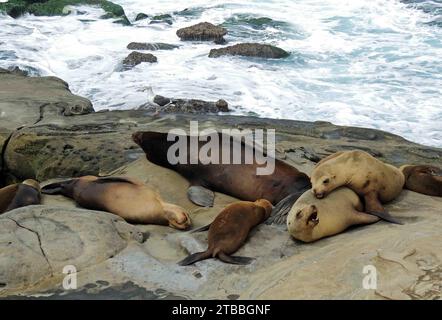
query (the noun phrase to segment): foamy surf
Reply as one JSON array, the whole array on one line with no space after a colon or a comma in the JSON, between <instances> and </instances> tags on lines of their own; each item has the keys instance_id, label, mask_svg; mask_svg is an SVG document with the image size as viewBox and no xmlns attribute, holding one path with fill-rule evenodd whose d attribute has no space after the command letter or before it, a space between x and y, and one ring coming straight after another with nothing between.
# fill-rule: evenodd
<instances>
[{"instance_id":1,"label":"foamy surf","mask_svg":"<svg viewBox=\"0 0 442 320\"><path fill-rule=\"evenodd\" d=\"M174 17L173 25L161 24L150 25L148 19L139 21L130 26L123 26L99 18L103 13L102 9L80 6L76 14L63 17L35 17L30 15L17 19L0 16L0 67L19 66L31 71L32 75L56 75L69 83L72 91L91 100L96 110L109 109L134 109L159 94L166 96L212 100L226 99L236 114L253 114L259 116L313 121L324 120L337 124L377 128L398 134L410 140L433 146L442 146L442 34L430 11L399 1L338 0L316 1L214 1L200 0L188 1L184 4L174 1L114 0L123 6L131 22L140 11L150 15L169 13ZM291 57L280 60L265 60L234 57L208 58L209 49L219 47L212 43L181 42L175 34L177 29L203 21L222 24L229 30L228 44L253 41L273 44L291 52ZM162 42L181 46L177 49L153 52L158 58L158 64L141 64L130 70L121 72L121 61L131 52L125 48L129 42Z\"/></svg>"}]
</instances>

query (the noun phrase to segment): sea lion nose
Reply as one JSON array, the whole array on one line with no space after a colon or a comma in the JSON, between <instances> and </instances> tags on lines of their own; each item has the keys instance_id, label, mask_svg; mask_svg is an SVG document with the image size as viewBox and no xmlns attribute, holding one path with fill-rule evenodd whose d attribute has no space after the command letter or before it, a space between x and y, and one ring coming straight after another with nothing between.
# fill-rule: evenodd
<instances>
[{"instance_id":1,"label":"sea lion nose","mask_svg":"<svg viewBox=\"0 0 442 320\"><path fill-rule=\"evenodd\" d=\"M140 132L136 132L132 134L132 138L135 143L140 144L142 136L142 133Z\"/></svg>"}]
</instances>

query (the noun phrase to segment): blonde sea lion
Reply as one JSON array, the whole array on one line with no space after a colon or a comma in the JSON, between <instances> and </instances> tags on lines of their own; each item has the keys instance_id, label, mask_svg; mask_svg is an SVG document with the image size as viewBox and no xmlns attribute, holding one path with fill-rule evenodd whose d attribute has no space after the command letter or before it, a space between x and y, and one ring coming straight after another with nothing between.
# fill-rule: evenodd
<instances>
[{"instance_id":1,"label":"blonde sea lion","mask_svg":"<svg viewBox=\"0 0 442 320\"><path fill-rule=\"evenodd\" d=\"M33 205L37 205L41 203L41 191L39 183L31 178L20 183L11 185L0 189L0 214L14 209L26 206Z\"/></svg>"},{"instance_id":2,"label":"blonde sea lion","mask_svg":"<svg viewBox=\"0 0 442 320\"><path fill-rule=\"evenodd\" d=\"M251 230L256 226L267 219L270 215L272 210L272 204L268 201L264 199L260 199L254 202L241 201L231 204L222 210L211 224L198 230L201 231L208 228L208 250L192 254L177 264L184 266L189 265L202 260L210 258L217 258L224 262L232 264L248 264L254 259L246 257L230 256L241 247L246 240Z\"/></svg>"},{"instance_id":3,"label":"blonde sea lion","mask_svg":"<svg viewBox=\"0 0 442 320\"><path fill-rule=\"evenodd\" d=\"M184 209L176 205L164 202L158 193L142 183L134 179L119 177L105 177L86 176L47 185L42 188L43 194L60 194L66 196L75 200L78 205L88 209L106 211L115 214L132 223L166 225L181 230L186 229L191 226L191 221Z\"/></svg>"},{"instance_id":4,"label":"blonde sea lion","mask_svg":"<svg viewBox=\"0 0 442 320\"><path fill-rule=\"evenodd\" d=\"M435 196L442 197L442 169L434 166L426 165L405 165L400 167L400 169L404 175L405 179L405 188L412 191L431 196Z\"/></svg>"},{"instance_id":5,"label":"blonde sea lion","mask_svg":"<svg viewBox=\"0 0 442 320\"><path fill-rule=\"evenodd\" d=\"M385 220L395 223L400 223L388 214L382 204L391 201L397 197L403 188L405 180L404 176L400 170L375 158L366 152L358 150L346 151L333 154L319 162L315 167L311 175L312 190L313 194L319 199L325 197L338 187L342 186L346 186L354 191L364 199L365 205L365 212L375 215Z\"/></svg>"},{"instance_id":6,"label":"blonde sea lion","mask_svg":"<svg viewBox=\"0 0 442 320\"><path fill-rule=\"evenodd\" d=\"M325 198L320 199L316 198L310 190L305 192L295 203L289 213L287 219L287 225L290 235L296 239L305 242L312 242L322 238L340 233L349 227L354 225L375 223L381 219L379 217L362 212L364 207L358 195L353 191L346 187L340 187L332 192Z\"/></svg>"}]
</instances>

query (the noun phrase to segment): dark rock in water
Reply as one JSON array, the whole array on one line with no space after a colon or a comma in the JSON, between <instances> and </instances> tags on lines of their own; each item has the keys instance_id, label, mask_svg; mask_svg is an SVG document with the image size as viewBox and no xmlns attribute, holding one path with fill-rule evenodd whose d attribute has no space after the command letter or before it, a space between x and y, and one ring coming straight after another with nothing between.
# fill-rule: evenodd
<instances>
[{"instance_id":1,"label":"dark rock in water","mask_svg":"<svg viewBox=\"0 0 442 320\"><path fill-rule=\"evenodd\" d=\"M174 14L178 16L191 17L200 17L202 13L206 9L203 7L195 7L193 8L187 8L183 10L174 12Z\"/></svg>"},{"instance_id":2,"label":"dark rock in water","mask_svg":"<svg viewBox=\"0 0 442 320\"><path fill-rule=\"evenodd\" d=\"M9 71L13 74L25 76L28 76L28 72L25 70L20 69L20 68L16 66L14 67L8 68Z\"/></svg>"},{"instance_id":3,"label":"dark rock in water","mask_svg":"<svg viewBox=\"0 0 442 320\"><path fill-rule=\"evenodd\" d=\"M164 97L160 95L156 95L154 98L154 103L155 103L162 107L163 106L164 106L171 102L171 99Z\"/></svg>"},{"instance_id":4,"label":"dark rock in water","mask_svg":"<svg viewBox=\"0 0 442 320\"><path fill-rule=\"evenodd\" d=\"M159 106L156 110L157 112L176 113L185 113L202 114L224 112L229 112L228 104L225 100L221 99L215 102L201 100L195 99L173 99L157 95L156 94L153 101ZM142 109L151 109L153 105L147 104L140 107Z\"/></svg>"},{"instance_id":5,"label":"dark rock in water","mask_svg":"<svg viewBox=\"0 0 442 320\"><path fill-rule=\"evenodd\" d=\"M274 46L265 44L249 43L244 43L218 49L212 49L209 54L209 57L214 58L226 55L236 55L252 57L272 58L273 59L289 57L289 53L282 49Z\"/></svg>"},{"instance_id":6,"label":"dark rock in water","mask_svg":"<svg viewBox=\"0 0 442 320\"><path fill-rule=\"evenodd\" d=\"M286 22L274 20L270 18L266 17L253 16L245 14L236 14L225 20L226 21L222 24L224 27L228 27L232 26L235 27L246 26L253 29L258 30L263 30L268 27L279 28L285 27L288 25Z\"/></svg>"},{"instance_id":7,"label":"dark rock in water","mask_svg":"<svg viewBox=\"0 0 442 320\"><path fill-rule=\"evenodd\" d=\"M163 43L146 43L136 42L132 42L128 44L127 49L134 50L148 50L152 51L161 50L172 50L178 48L180 46Z\"/></svg>"},{"instance_id":8,"label":"dark rock in water","mask_svg":"<svg viewBox=\"0 0 442 320\"><path fill-rule=\"evenodd\" d=\"M142 53L135 51L129 54L123 61L123 65L127 67L127 66L132 67L144 62L154 63L157 62L157 57L149 53Z\"/></svg>"},{"instance_id":9,"label":"dark rock in water","mask_svg":"<svg viewBox=\"0 0 442 320\"><path fill-rule=\"evenodd\" d=\"M138 21L143 20L149 17L147 14L142 13L138 13L135 19L135 21Z\"/></svg>"},{"instance_id":10,"label":"dark rock in water","mask_svg":"<svg viewBox=\"0 0 442 320\"><path fill-rule=\"evenodd\" d=\"M227 34L227 30L225 28L217 26L207 22L203 22L189 27L183 28L178 30L176 34L181 40L188 41L215 41L215 43L223 43L226 41L223 37Z\"/></svg>"},{"instance_id":11,"label":"dark rock in water","mask_svg":"<svg viewBox=\"0 0 442 320\"><path fill-rule=\"evenodd\" d=\"M150 24L165 23L172 25L173 23L173 19L171 15L169 14L164 14L162 15L158 15L151 18Z\"/></svg>"},{"instance_id":12,"label":"dark rock in water","mask_svg":"<svg viewBox=\"0 0 442 320\"><path fill-rule=\"evenodd\" d=\"M118 22L126 25L130 25L130 23L126 16L123 8L119 5L106 0L45 0L40 1L32 0L10 0L5 3L0 3L0 12L5 12L12 17L16 18L26 13L33 14L37 16L59 16L69 14L69 10L64 10L66 6L77 5L99 5L106 13L105 18L120 18Z\"/></svg>"}]
</instances>

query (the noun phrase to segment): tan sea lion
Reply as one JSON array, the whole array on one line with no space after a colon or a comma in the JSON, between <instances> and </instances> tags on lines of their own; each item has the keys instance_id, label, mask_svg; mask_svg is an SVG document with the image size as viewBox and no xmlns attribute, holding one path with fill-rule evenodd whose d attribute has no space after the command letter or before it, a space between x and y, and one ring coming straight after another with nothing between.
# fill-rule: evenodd
<instances>
[{"instance_id":1,"label":"tan sea lion","mask_svg":"<svg viewBox=\"0 0 442 320\"><path fill-rule=\"evenodd\" d=\"M210 225L199 229L201 231L208 228L208 250L192 254L177 264L184 266L192 264L198 261L210 258L217 258L224 262L232 264L248 264L254 259L246 257L230 256L241 247L246 240L250 232L253 228L267 219L270 215L272 210L272 206L270 202L264 199L260 199L254 202L241 201L231 204L222 210Z\"/></svg>"},{"instance_id":2,"label":"tan sea lion","mask_svg":"<svg viewBox=\"0 0 442 320\"><path fill-rule=\"evenodd\" d=\"M47 185L42 188L43 194L60 194L66 196L75 200L78 205L87 209L107 211L115 214L132 223L167 225L181 230L186 229L191 226L190 218L183 208L176 205L164 202L161 198L159 194L141 182L134 179L119 177L105 177L86 176Z\"/></svg>"},{"instance_id":3,"label":"tan sea lion","mask_svg":"<svg viewBox=\"0 0 442 320\"><path fill-rule=\"evenodd\" d=\"M0 189L0 214L14 209L26 206L33 205L37 205L41 203L41 191L39 183L31 178L20 183L11 185Z\"/></svg>"},{"instance_id":4,"label":"tan sea lion","mask_svg":"<svg viewBox=\"0 0 442 320\"><path fill-rule=\"evenodd\" d=\"M176 140L183 138L186 149L191 150L191 140L194 136L174 134L172 141L168 140L168 134L156 132L137 132L131 137L144 151L148 160L155 164L174 170L190 181L188 196L191 201L202 206L212 206L214 198L213 190L247 201L255 201L259 199L266 199L276 206L271 219L278 216L285 217L295 200L305 191L311 188L309 177L295 168L277 159L271 158L275 164L273 174L257 175L257 168L261 168L265 165L258 164L254 158L252 163L246 163L244 160L246 152L257 152L254 148L244 143L239 144L241 164L224 164L224 151L230 159L237 149L233 149L233 144L226 149L224 141L232 141L233 137L217 132L218 143L216 144L218 157L218 164L213 163L203 164L198 158L196 163L191 164L190 153L186 155L186 163L171 164L167 156L169 150ZM197 141L198 154L207 142ZM211 141L210 137L203 140Z\"/></svg>"},{"instance_id":5,"label":"tan sea lion","mask_svg":"<svg viewBox=\"0 0 442 320\"><path fill-rule=\"evenodd\" d=\"M365 205L365 212L376 215L385 220L395 223L400 223L388 214L382 204L393 200L399 195L404 185L404 176L399 169L391 165L385 163L375 158L366 152L358 150L346 151L333 154L319 162L314 169L311 177L312 191L317 198L321 198L325 197L338 187L342 186L346 186L354 191L364 199Z\"/></svg>"},{"instance_id":6,"label":"tan sea lion","mask_svg":"<svg viewBox=\"0 0 442 320\"><path fill-rule=\"evenodd\" d=\"M405 188L412 191L431 196L435 196L442 197L442 169L435 166L425 165L405 165L400 167L400 169L404 175L405 179Z\"/></svg>"},{"instance_id":7,"label":"tan sea lion","mask_svg":"<svg viewBox=\"0 0 442 320\"><path fill-rule=\"evenodd\" d=\"M332 192L325 198L320 199L316 198L310 190L306 191L296 202L291 209L287 218L287 225L290 235L296 239L305 242L311 242L322 238L340 233L352 225L365 224L373 223L379 221L379 217L362 212L364 207L358 195L353 191L346 187L340 187Z\"/></svg>"}]
</instances>

